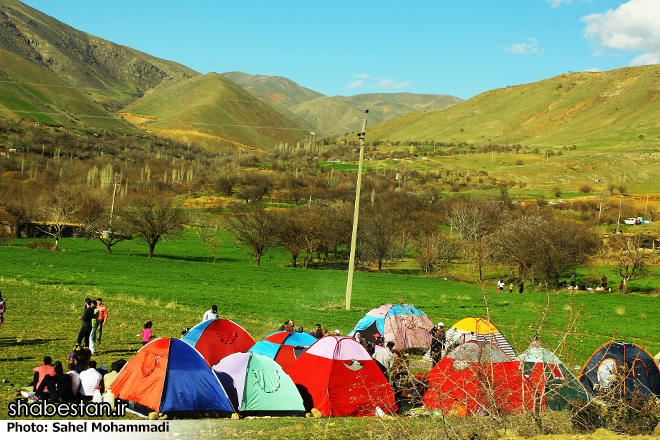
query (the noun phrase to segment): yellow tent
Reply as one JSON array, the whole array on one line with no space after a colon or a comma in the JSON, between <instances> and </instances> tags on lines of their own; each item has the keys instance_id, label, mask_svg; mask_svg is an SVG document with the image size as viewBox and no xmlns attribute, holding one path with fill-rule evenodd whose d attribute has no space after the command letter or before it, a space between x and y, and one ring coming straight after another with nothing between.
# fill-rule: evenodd
<instances>
[{"instance_id":1,"label":"yellow tent","mask_svg":"<svg viewBox=\"0 0 660 440\"><path fill-rule=\"evenodd\" d=\"M484 318L467 317L455 323L446 333L446 346L450 349L458 345L471 340L490 342L498 346L513 360L517 359L515 352L510 344L497 327L488 320Z\"/></svg>"}]
</instances>

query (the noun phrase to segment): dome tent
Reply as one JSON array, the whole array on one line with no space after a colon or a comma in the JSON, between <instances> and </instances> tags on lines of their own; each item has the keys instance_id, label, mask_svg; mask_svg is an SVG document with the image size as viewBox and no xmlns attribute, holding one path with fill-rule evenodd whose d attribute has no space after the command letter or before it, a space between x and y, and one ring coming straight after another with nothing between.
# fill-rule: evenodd
<instances>
[{"instance_id":1,"label":"dome tent","mask_svg":"<svg viewBox=\"0 0 660 440\"><path fill-rule=\"evenodd\" d=\"M110 387L115 397L129 402L129 408L146 416L150 412L164 413L171 417L201 417L228 416L234 411L220 382L200 353L188 344L173 338L166 339L158 339L142 347L137 353L123 368Z\"/></svg>"},{"instance_id":2,"label":"dome tent","mask_svg":"<svg viewBox=\"0 0 660 440\"><path fill-rule=\"evenodd\" d=\"M425 313L411 305L405 304L386 304L374 309L370 310L358 323L348 336L355 336L357 332L369 342L374 342L374 334L379 334L383 336L386 342L395 341L395 349L416 348L416 347L427 348L431 345L430 331L434 326Z\"/></svg>"},{"instance_id":3,"label":"dome tent","mask_svg":"<svg viewBox=\"0 0 660 440\"><path fill-rule=\"evenodd\" d=\"M393 390L375 362L364 348L353 337L324 336L306 350L286 371L297 386L307 411L316 408L325 416L375 416L377 406L386 413L396 412Z\"/></svg>"},{"instance_id":4,"label":"dome tent","mask_svg":"<svg viewBox=\"0 0 660 440\"><path fill-rule=\"evenodd\" d=\"M475 340L481 342L491 342L498 346L511 360L517 360L515 352L511 345L496 326L486 319L482 318L467 317L457 322L448 329L446 333L446 347L450 348L468 341Z\"/></svg>"},{"instance_id":5,"label":"dome tent","mask_svg":"<svg viewBox=\"0 0 660 440\"><path fill-rule=\"evenodd\" d=\"M508 413L513 412L517 413L534 408L535 395L532 383L520 372L520 362L511 360L496 344L483 341L469 341L460 345L441 360L428 374L429 388L424 397L424 406L431 409L439 409L446 413L454 413L458 415L464 415L491 411Z\"/></svg>"},{"instance_id":6,"label":"dome tent","mask_svg":"<svg viewBox=\"0 0 660 440\"><path fill-rule=\"evenodd\" d=\"M539 375L537 388L538 394L543 396L545 408L555 411L564 411L568 409L570 401L577 400L585 402L589 400L588 395L584 387L560 360L557 356L548 350L539 346L533 346L518 356L522 364L523 372L529 376L534 374Z\"/></svg>"},{"instance_id":7,"label":"dome tent","mask_svg":"<svg viewBox=\"0 0 660 440\"><path fill-rule=\"evenodd\" d=\"M189 344L198 350L204 357L208 361L209 365L215 365L224 357L237 352L246 352L256 343L246 330L232 321L224 319L214 319L201 322L191 329L181 340Z\"/></svg>"},{"instance_id":8,"label":"dome tent","mask_svg":"<svg viewBox=\"0 0 660 440\"><path fill-rule=\"evenodd\" d=\"M654 395L660 397L660 371L657 363L650 353L640 346L633 343L610 341L596 350L585 364L580 373L579 379L591 397L595 396L599 388L610 389L617 374L621 374L623 379L621 392L625 396L629 396L637 390L644 395Z\"/></svg>"},{"instance_id":9,"label":"dome tent","mask_svg":"<svg viewBox=\"0 0 660 440\"><path fill-rule=\"evenodd\" d=\"M280 331L267 336L264 340L258 342L247 351L249 352L267 356L275 361L285 370L310 346L317 341L316 337L306 333Z\"/></svg>"},{"instance_id":10,"label":"dome tent","mask_svg":"<svg viewBox=\"0 0 660 440\"><path fill-rule=\"evenodd\" d=\"M304 416L305 410L302 399L294 383L291 379L277 363L268 357L253 353L235 353L222 359L213 369L218 376L229 396L233 406L244 416L263 416L267 415L286 416Z\"/></svg>"}]
</instances>

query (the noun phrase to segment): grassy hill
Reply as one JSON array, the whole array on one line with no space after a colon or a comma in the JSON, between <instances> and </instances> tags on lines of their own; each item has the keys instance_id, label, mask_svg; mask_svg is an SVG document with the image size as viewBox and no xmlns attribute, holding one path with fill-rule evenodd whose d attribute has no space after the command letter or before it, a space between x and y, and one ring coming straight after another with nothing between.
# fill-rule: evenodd
<instances>
[{"instance_id":1,"label":"grassy hill","mask_svg":"<svg viewBox=\"0 0 660 440\"><path fill-rule=\"evenodd\" d=\"M280 142L294 143L305 139L307 133L266 104L257 99L240 87L219 74L209 73L166 87L160 88L146 95L122 110L122 115L142 129L183 142L191 142L214 147L250 148L267 149Z\"/></svg>"},{"instance_id":2,"label":"grassy hill","mask_svg":"<svg viewBox=\"0 0 660 440\"><path fill-rule=\"evenodd\" d=\"M55 125L102 128L107 129L132 130L129 124L109 113L89 98L87 94L59 79L51 72L35 64L0 48L0 117L19 118Z\"/></svg>"},{"instance_id":3,"label":"grassy hill","mask_svg":"<svg viewBox=\"0 0 660 440\"><path fill-rule=\"evenodd\" d=\"M458 98L447 95L425 95L406 93L382 93L357 95L348 97L338 96L329 97L301 86L289 79L278 76L254 75L238 72L230 72L222 74L243 87L255 96L271 105L290 119L320 135L342 134L360 130L365 108L370 110L370 123L375 124L413 112L424 110L438 110L462 101Z\"/></svg>"},{"instance_id":4,"label":"grassy hill","mask_svg":"<svg viewBox=\"0 0 660 440\"><path fill-rule=\"evenodd\" d=\"M49 71L57 77L69 84L85 90L92 99L111 108L115 108L125 102L130 101L161 84L169 84L199 75L193 70L176 63L156 58L127 47L118 45L75 29L16 0L0 0L0 48L19 56Z\"/></svg>"},{"instance_id":5,"label":"grassy hill","mask_svg":"<svg viewBox=\"0 0 660 440\"><path fill-rule=\"evenodd\" d=\"M378 140L407 141L413 138L417 141L462 142L479 145L491 143L506 144L520 143L529 146L596 145L619 145L637 142L641 137L657 141L660 130L657 117L660 112L660 65L625 68L606 72L568 73L538 82L488 91L450 108L438 111L410 114L371 128L368 138Z\"/></svg>"}]
</instances>

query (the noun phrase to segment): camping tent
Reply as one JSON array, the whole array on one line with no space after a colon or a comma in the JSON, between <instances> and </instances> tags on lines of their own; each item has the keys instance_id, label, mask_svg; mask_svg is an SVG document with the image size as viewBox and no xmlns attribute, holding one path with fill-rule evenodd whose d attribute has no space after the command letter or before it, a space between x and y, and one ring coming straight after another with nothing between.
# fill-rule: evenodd
<instances>
[{"instance_id":1,"label":"camping tent","mask_svg":"<svg viewBox=\"0 0 660 440\"><path fill-rule=\"evenodd\" d=\"M111 389L116 397L129 402L129 408L145 415L153 411L176 417L205 417L229 415L234 411L220 382L200 353L189 345L173 338L155 340L141 348L135 356L126 364L112 384Z\"/></svg>"},{"instance_id":2,"label":"camping tent","mask_svg":"<svg viewBox=\"0 0 660 440\"><path fill-rule=\"evenodd\" d=\"M424 397L424 406L433 409L440 409L445 413L453 413L461 415L494 411L499 413L520 412L534 407L535 395L532 383L520 372L520 362L511 360L496 344L482 341L469 341L458 346L435 366L429 374L429 388Z\"/></svg>"},{"instance_id":3,"label":"camping tent","mask_svg":"<svg viewBox=\"0 0 660 440\"><path fill-rule=\"evenodd\" d=\"M258 342L247 351L249 352L264 355L276 361L285 370L310 346L318 340L315 337L307 333L290 332L280 331L267 336L264 340Z\"/></svg>"},{"instance_id":4,"label":"camping tent","mask_svg":"<svg viewBox=\"0 0 660 440\"><path fill-rule=\"evenodd\" d=\"M537 383L537 388L538 394L543 396L543 401L545 408L556 411L564 411L568 409L570 401L588 401L588 396L584 387L566 367L555 354L539 346L532 346L526 351L520 354L519 358L522 364L524 374L531 377L535 374L539 375L542 374Z\"/></svg>"},{"instance_id":5,"label":"camping tent","mask_svg":"<svg viewBox=\"0 0 660 440\"><path fill-rule=\"evenodd\" d=\"M595 351L581 370L579 378L587 391L591 395L595 395L598 388L610 389L618 372L624 376L622 392L627 397L637 390L645 395L653 395L660 396L660 371L656 362L649 352L637 344L621 342L610 341Z\"/></svg>"},{"instance_id":6,"label":"camping tent","mask_svg":"<svg viewBox=\"0 0 660 440\"><path fill-rule=\"evenodd\" d=\"M182 339L185 342L196 348L204 357L208 361L209 365L215 365L224 357L237 352L245 352L255 344L255 342L248 332L237 324L229 320L223 319L214 319L201 322L191 329Z\"/></svg>"},{"instance_id":7,"label":"camping tent","mask_svg":"<svg viewBox=\"0 0 660 440\"><path fill-rule=\"evenodd\" d=\"M497 327L485 318L481 318L467 317L455 323L446 333L446 345L448 349L468 341L474 340L482 342L490 342L495 344L503 350L511 360L517 360L515 352L510 344Z\"/></svg>"},{"instance_id":8,"label":"camping tent","mask_svg":"<svg viewBox=\"0 0 660 440\"><path fill-rule=\"evenodd\" d=\"M302 399L294 383L278 364L268 357L259 354L249 353L235 353L224 358L213 368L228 394L233 406L239 410L242 415L262 416L269 415L285 416L296 415L304 416L305 410Z\"/></svg>"},{"instance_id":9,"label":"camping tent","mask_svg":"<svg viewBox=\"0 0 660 440\"><path fill-rule=\"evenodd\" d=\"M392 389L376 363L362 346L352 338L332 335L321 338L311 346L286 370L296 384L304 402L306 410L317 409L325 416L376 416L376 407L380 407L386 414L397 410Z\"/></svg>"},{"instance_id":10,"label":"camping tent","mask_svg":"<svg viewBox=\"0 0 660 440\"><path fill-rule=\"evenodd\" d=\"M408 304L385 304L368 312L358 323L353 330L349 332L349 336L355 336L356 331L369 342L374 342L374 334L383 335L386 342L395 341L395 349L401 349L418 347L429 348L431 341L430 331L433 327L432 323L422 311Z\"/></svg>"}]
</instances>

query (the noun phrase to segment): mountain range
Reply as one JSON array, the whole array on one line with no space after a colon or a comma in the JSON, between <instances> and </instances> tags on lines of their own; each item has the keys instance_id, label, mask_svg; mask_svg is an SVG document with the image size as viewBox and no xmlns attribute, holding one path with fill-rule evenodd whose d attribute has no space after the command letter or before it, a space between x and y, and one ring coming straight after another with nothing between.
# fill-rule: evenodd
<instances>
[{"instance_id":1,"label":"mountain range","mask_svg":"<svg viewBox=\"0 0 660 440\"><path fill-rule=\"evenodd\" d=\"M74 131L115 130L126 132L146 132L212 148L269 149L281 143L293 144L307 140L312 132L319 136L342 136L360 130L365 109L369 110L368 140L373 141L431 141L483 145L489 143L539 145L603 145L656 139L660 133L657 117L660 112L660 65L633 67L606 72L568 73L533 83L488 91L465 101L446 95L425 95L406 93L379 93L350 96L326 96L280 76L253 75L239 72L201 74L190 68L172 61L164 60L77 30L16 0L0 0L0 117L20 118L63 127Z\"/></svg>"}]
</instances>

